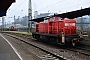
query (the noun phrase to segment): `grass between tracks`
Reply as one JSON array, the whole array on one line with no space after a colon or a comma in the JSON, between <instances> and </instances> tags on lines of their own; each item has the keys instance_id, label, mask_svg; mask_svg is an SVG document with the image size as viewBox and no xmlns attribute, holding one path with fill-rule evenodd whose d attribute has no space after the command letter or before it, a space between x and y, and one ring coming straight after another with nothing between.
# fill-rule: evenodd
<instances>
[{"instance_id":1,"label":"grass between tracks","mask_svg":"<svg viewBox=\"0 0 90 60\"><path fill-rule=\"evenodd\" d=\"M12 33L20 34L27 35L32 35L31 31L30 33L26 32L22 32L16 31L0 31L1 32Z\"/></svg>"}]
</instances>

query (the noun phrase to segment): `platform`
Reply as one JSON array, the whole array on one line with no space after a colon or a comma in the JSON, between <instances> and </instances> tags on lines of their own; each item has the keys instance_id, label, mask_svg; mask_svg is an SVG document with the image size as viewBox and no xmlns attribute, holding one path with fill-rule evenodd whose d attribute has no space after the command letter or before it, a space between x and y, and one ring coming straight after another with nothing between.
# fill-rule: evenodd
<instances>
[{"instance_id":1,"label":"platform","mask_svg":"<svg viewBox=\"0 0 90 60\"><path fill-rule=\"evenodd\" d=\"M20 60L20 59L11 46L5 39L5 37L3 37L0 33L0 60Z\"/></svg>"}]
</instances>

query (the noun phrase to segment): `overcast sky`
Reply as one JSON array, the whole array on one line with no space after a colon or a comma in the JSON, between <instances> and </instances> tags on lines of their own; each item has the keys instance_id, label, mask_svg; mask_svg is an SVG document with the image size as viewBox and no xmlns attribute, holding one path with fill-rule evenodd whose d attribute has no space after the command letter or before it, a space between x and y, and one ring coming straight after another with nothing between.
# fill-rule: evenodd
<instances>
[{"instance_id":1,"label":"overcast sky","mask_svg":"<svg viewBox=\"0 0 90 60\"><path fill-rule=\"evenodd\" d=\"M32 14L34 11L38 11L40 13L45 13L50 12L53 13L51 12L56 13L63 13L67 12L81 9L81 7L84 8L90 7L90 0L32 0ZM28 15L28 1L30 0L16 0L16 2L11 5L7 12L7 14L6 18L11 17L13 17L15 15L17 19L18 16L22 17L26 15ZM13 18L9 18L11 20L12 19L13 22ZM7 21L9 21L8 19Z\"/></svg>"}]
</instances>

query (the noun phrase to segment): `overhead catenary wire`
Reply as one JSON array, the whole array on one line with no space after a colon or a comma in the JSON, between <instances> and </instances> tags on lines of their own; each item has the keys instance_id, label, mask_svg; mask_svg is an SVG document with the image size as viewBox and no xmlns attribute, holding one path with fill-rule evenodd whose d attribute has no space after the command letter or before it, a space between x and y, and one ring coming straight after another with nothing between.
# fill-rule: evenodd
<instances>
[{"instance_id":1,"label":"overhead catenary wire","mask_svg":"<svg viewBox=\"0 0 90 60\"><path fill-rule=\"evenodd\" d=\"M10 12L13 13L13 11L14 11L21 6L24 2L25 1L27 0L25 0L19 4L15 9L12 9L14 10ZM48 7L52 6L61 2L63 1L59 1L58 3L53 4L49 6ZM42 4L44 2L43 0ZM34 10L33 8L32 10ZM45 0L45 1L46 1L47 0Z\"/></svg>"},{"instance_id":2,"label":"overhead catenary wire","mask_svg":"<svg viewBox=\"0 0 90 60\"><path fill-rule=\"evenodd\" d=\"M67 7L67 8L65 7L57 9L57 10L62 9L64 9L64 10L68 8L69 10L69 8L73 7L71 8L75 8L76 7L81 9L82 7L82 5L87 4L89 4L90 2L86 2L88 3L85 3L74 5ZM56 11L56 10L52 10L55 11ZM80 8L79 6L80 4Z\"/></svg>"},{"instance_id":3,"label":"overhead catenary wire","mask_svg":"<svg viewBox=\"0 0 90 60\"><path fill-rule=\"evenodd\" d=\"M16 8L11 11L11 13L21 6L24 2L25 3L26 0L23 0Z\"/></svg>"},{"instance_id":4,"label":"overhead catenary wire","mask_svg":"<svg viewBox=\"0 0 90 60\"><path fill-rule=\"evenodd\" d=\"M41 4L46 2L48 0L45 0L43 1L36 4Z\"/></svg>"},{"instance_id":5,"label":"overhead catenary wire","mask_svg":"<svg viewBox=\"0 0 90 60\"><path fill-rule=\"evenodd\" d=\"M58 2L45 7L38 10L36 11L40 11L45 9L46 8L47 8L51 11L49 8L50 7L52 7L60 3L65 2L65 0L60 1ZM24 2L25 1L27 0L23 0L16 8L11 11L12 14L13 12L14 11L21 6ZM71 4L74 2L70 3ZM66 7L69 8L71 7ZM65 8L60 8L63 9ZM34 10L33 8L32 10ZM44 1L45 1L46 0L44 0ZM42 3L43 3L43 2L42 1ZM72 8L72 5L71 6Z\"/></svg>"},{"instance_id":6,"label":"overhead catenary wire","mask_svg":"<svg viewBox=\"0 0 90 60\"><path fill-rule=\"evenodd\" d=\"M48 8L55 5L60 3L64 1L66 0L64 0L62 1L60 1L56 3L45 7L38 10L39 11L44 10L42 9Z\"/></svg>"},{"instance_id":7,"label":"overhead catenary wire","mask_svg":"<svg viewBox=\"0 0 90 60\"><path fill-rule=\"evenodd\" d=\"M52 7L64 1L64 0L63 1L60 1L56 3L40 9L38 11L41 11L45 9L48 8L48 10L52 11L49 8ZM68 4L70 3L70 4L72 4L71 6L72 7L72 5L73 5L73 8L76 6L78 7L78 5L81 5L79 0L76 1L70 2ZM74 6L73 4L74 2L78 2L77 5ZM67 9L67 8L70 8L70 7L64 7L60 9L65 9L65 8ZM82 5L81 7L83 7ZM87 1L86 4L87 4ZM67 2L66 3L67 3ZM83 4L82 4L83 5Z\"/></svg>"},{"instance_id":8,"label":"overhead catenary wire","mask_svg":"<svg viewBox=\"0 0 90 60\"><path fill-rule=\"evenodd\" d=\"M13 9L10 13L15 13L12 11L15 11L19 13L23 13L22 12L16 11L18 7L19 8L23 3L25 3L26 0L23 0L17 7ZM23 10L22 8L21 11ZM34 10L33 8L32 10ZM10 9L9 8L9 10L10 10Z\"/></svg>"}]
</instances>

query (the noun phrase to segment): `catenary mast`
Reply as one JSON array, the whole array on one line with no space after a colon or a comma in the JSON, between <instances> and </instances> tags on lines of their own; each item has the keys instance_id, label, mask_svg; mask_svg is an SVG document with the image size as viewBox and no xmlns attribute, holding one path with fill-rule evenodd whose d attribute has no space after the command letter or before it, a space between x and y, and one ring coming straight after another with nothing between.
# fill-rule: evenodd
<instances>
[{"instance_id":1,"label":"catenary mast","mask_svg":"<svg viewBox=\"0 0 90 60\"><path fill-rule=\"evenodd\" d=\"M31 32L32 28L32 21L29 21L30 20L32 19L32 9L31 0L29 0L28 12L28 28L28 32Z\"/></svg>"}]
</instances>

